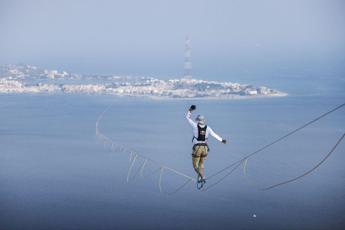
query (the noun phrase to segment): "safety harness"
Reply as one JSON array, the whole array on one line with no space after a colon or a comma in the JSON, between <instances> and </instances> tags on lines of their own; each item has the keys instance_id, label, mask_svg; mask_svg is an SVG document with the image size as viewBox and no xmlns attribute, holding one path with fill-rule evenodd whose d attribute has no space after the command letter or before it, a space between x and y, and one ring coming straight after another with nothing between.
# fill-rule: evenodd
<instances>
[{"instance_id":1,"label":"safety harness","mask_svg":"<svg viewBox=\"0 0 345 230\"><path fill-rule=\"evenodd\" d=\"M206 135L207 125L203 126L205 127L202 127L198 124L197 126L198 130L198 135L197 137L193 136L192 142L193 142L195 138L198 142L199 143L197 143L193 146L193 150L197 149L196 148L196 147L205 146L206 146L208 151L210 150L208 145L207 142L208 138L206 138Z\"/></svg>"},{"instance_id":2,"label":"safety harness","mask_svg":"<svg viewBox=\"0 0 345 230\"><path fill-rule=\"evenodd\" d=\"M202 128L199 124L197 125L198 131L198 137L193 136L192 143L194 140L195 139L200 142L202 143L204 143L202 142L207 143L206 133L207 125L206 125L203 127Z\"/></svg>"}]
</instances>

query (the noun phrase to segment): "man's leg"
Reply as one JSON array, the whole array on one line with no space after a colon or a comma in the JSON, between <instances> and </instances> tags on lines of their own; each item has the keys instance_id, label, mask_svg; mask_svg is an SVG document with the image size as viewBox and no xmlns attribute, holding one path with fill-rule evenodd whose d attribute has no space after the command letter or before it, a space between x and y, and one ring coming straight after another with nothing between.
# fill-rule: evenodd
<instances>
[{"instance_id":1,"label":"man's leg","mask_svg":"<svg viewBox=\"0 0 345 230\"><path fill-rule=\"evenodd\" d=\"M200 157L199 164L199 174L203 180L204 178L204 157Z\"/></svg>"},{"instance_id":2,"label":"man's leg","mask_svg":"<svg viewBox=\"0 0 345 230\"><path fill-rule=\"evenodd\" d=\"M204 179L204 168L199 168L199 173L202 179L203 177Z\"/></svg>"},{"instance_id":3,"label":"man's leg","mask_svg":"<svg viewBox=\"0 0 345 230\"><path fill-rule=\"evenodd\" d=\"M207 146L202 146L202 148L200 148L200 153L199 151L200 156L199 165L199 171L200 175L204 181L204 161L206 158L208 153L207 148Z\"/></svg>"},{"instance_id":4,"label":"man's leg","mask_svg":"<svg viewBox=\"0 0 345 230\"><path fill-rule=\"evenodd\" d=\"M199 176L200 174L200 160L201 158L197 156L193 155L192 158L193 167L195 171Z\"/></svg>"},{"instance_id":5,"label":"man's leg","mask_svg":"<svg viewBox=\"0 0 345 230\"><path fill-rule=\"evenodd\" d=\"M207 153L207 146L203 146L199 145L198 146L194 146L193 151L193 165L194 169L200 178L200 182L205 182L204 177L204 159L206 159Z\"/></svg>"},{"instance_id":6,"label":"man's leg","mask_svg":"<svg viewBox=\"0 0 345 230\"><path fill-rule=\"evenodd\" d=\"M200 174L199 173L200 155L200 151L199 153L200 146L195 145L193 146L192 159L193 167L195 171L198 175L199 176Z\"/></svg>"}]
</instances>

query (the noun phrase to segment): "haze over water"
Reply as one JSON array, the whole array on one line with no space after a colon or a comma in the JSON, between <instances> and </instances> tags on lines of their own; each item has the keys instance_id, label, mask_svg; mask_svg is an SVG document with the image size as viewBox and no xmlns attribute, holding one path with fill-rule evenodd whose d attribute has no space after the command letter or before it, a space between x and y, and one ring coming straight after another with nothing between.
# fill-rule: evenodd
<instances>
[{"instance_id":1,"label":"haze over water","mask_svg":"<svg viewBox=\"0 0 345 230\"><path fill-rule=\"evenodd\" d=\"M0 37L0 64L26 63L52 69L65 70L76 73L152 76L166 78L183 76L183 44L186 34L192 39L192 75L200 79L233 81L245 84L263 85L289 93L288 97L235 100L157 100L99 95L0 94L0 229L13 229L342 229L344 225L345 203L345 170L343 166L345 145L343 141L327 161L311 174L293 183L267 191L258 189L299 175L316 165L327 153L344 132L345 112L343 108L248 160L246 179L241 167L219 184L206 192L198 191L192 182L173 197L159 192L157 184L159 174L155 165L148 165L144 172L146 179L132 173L132 178L127 184L126 179L130 163L128 154L108 151L95 135L95 123L100 114L110 105L100 124L101 131L113 140L161 163L194 177L191 160L192 132L185 118L186 111L192 103L197 105L196 114L204 114L207 122L217 133L229 141L225 146L210 138L210 152L205 167L206 177L321 114L345 102L344 53L344 2L335 0L299 1L164 1L24 1L0 1L0 28L3 33ZM181 184L181 178L167 173L162 176L162 187L167 193ZM141 164L139 159L132 170L136 173ZM206 186L213 183L210 178Z\"/></svg>"}]
</instances>

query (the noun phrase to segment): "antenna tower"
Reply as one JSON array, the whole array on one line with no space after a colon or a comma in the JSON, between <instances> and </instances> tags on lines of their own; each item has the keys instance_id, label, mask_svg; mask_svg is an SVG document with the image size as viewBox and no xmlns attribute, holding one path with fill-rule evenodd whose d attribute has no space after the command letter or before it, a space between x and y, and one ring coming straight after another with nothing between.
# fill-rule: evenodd
<instances>
[{"instance_id":1,"label":"antenna tower","mask_svg":"<svg viewBox=\"0 0 345 230\"><path fill-rule=\"evenodd\" d=\"M190 40L188 36L187 36L185 40L185 54L184 71L184 78L189 79L191 79L192 78L191 73L192 66L191 59L191 51Z\"/></svg>"}]
</instances>

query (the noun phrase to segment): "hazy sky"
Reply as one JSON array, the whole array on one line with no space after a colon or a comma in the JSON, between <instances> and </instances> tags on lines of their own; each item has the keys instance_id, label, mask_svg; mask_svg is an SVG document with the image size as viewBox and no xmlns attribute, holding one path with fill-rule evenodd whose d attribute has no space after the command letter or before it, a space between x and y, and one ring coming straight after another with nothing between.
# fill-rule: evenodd
<instances>
[{"instance_id":1,"label":"hazy sky","mask_svg":"<svg viewBox=\"0 0 345 230\"><path fill-rule=\"evenodd\" d=\"M40 1L36 0L0 0L0 63L26 63L50 68L65 69L73 72L86 73L104 73L170 76L180 76L183 72L184 50L184 41L186 34L191 38L192 50L193 74L202 76L250 73L270 71L274 68L283 69L292 66L317 66L321 63L326 66L336 66L345 60L345 1L341 0L193 0L137 0L109 1L95 0L91 1L53 0Z\"/></svg>"}]
</instances>

